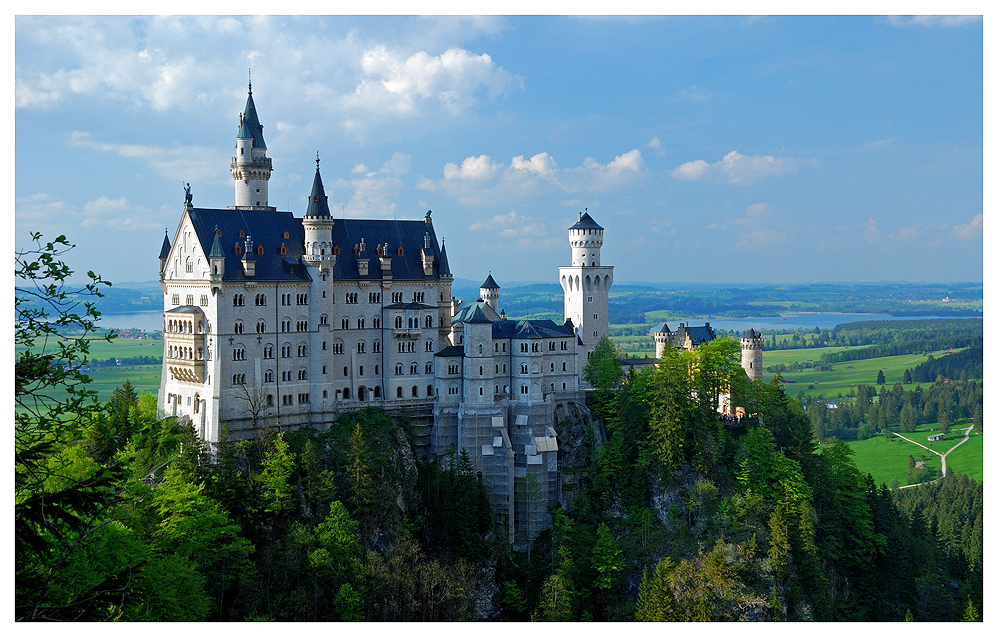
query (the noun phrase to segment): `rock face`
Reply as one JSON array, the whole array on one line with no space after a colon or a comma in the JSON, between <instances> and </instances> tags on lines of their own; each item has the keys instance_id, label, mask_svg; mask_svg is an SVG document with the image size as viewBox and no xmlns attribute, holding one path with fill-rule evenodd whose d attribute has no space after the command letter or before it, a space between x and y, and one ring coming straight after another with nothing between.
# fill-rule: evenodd
<instances>
[{"instance_id":1,"label":"rock face","mask_svg":"<svg viewBox=\"0 0 998 637\"><path fill-rule=\"evenodd\" d=\"M570 508L576 497L576 478L573 470L584 468L590 460L593 452L601 446L605 439L602 423L595 419L586 405L575 401L567 401L555 405L555 426L558 442L558 462L561 485L559 502L563 508Z\"/></svg>"}]
</instances>

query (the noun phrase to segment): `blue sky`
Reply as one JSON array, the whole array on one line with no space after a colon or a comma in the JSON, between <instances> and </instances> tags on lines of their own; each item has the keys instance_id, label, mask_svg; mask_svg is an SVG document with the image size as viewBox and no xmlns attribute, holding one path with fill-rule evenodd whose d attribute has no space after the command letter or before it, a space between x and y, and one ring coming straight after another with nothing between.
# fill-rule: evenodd
<instances>
[{"instance_id":1,"label":"blue sky","mask_svg":"<svg viewBox=\"0 0 998 637\"><path fill-rule=\"evenodd\" d=\"M419 218L430 208L457 277L476 280L492 272L497 281L552 281L570 258L566 229L584 208L607 230L602 263L614 265L617 282L983 281L983 21L978 18L844 17L197 17L38 17L14 19L15 246L25 246L29 231L67 235L77 246L70 263L116 282L155 280L164 227L174 231L181 215L184 182L190 182L196 206L225 208L234 198L229 166L249 69L273 169L270 204L303 215L318 152L333 216Z\"/></svg>"}]
</instances>

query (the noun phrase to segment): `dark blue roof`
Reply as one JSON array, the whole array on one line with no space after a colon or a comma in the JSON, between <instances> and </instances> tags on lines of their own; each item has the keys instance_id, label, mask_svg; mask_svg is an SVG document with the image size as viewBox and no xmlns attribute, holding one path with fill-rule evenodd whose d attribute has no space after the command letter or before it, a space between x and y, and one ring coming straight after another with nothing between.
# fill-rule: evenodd
<instances>
[{"instance_id":1,"label":"dark blue roof","mask_svg":"<svg viewBox=\"0 0 998 637\"><path fill-rule=\"evenodd\" d=\"M451 274L445 248L444 242L442 239L441 244L441 248L439 260L439 273L441 276L446 275L450 276Z\"/></svg>"},{"instance_id":2,"label":"dark blue roof","mask_svg":"<svg viewBox=\"0 0 998 637\"><path fill-rule=\"evenodd\" d=\"M715 334L712 328L707 324L700 326L688 326L681 323L675 332L670 332L667 325L663 325L662 332L666 333L668 340L678 347L684 347L687 335L694 346L711 341L715 339Z\"/></svg>"},{"instance_id":3,"label":"dark blue roof","mask_svg":"<svg viewBox=\"0 0 998 637\"><path fill-rule=\"evenodd\" d=\"M168 233L165 233L164 239L159 257L161 259L165 259L169 258L169 256L171 245L168 238Z\"/></svg>"},{"instance_id":4,"label":"dark blue roof","mask_svg":"<svg viewBox=\"0 0 998 637\"><path fill-rule=\"evenodd\" d=\"M429 232L431 249L435 251L437 241L432 224L423 221L343 218L335 220L333 228L333 242L340 250L333 272L336 280L382 279L377 249L379 245L388 244L388 253L391 257L391 271L394 279L422 280L440 278L439 261L435 258L432 273L426 276L423 269L421 251L424 246L424 235ZM369 258L368 276L360 276L357 265L357 258ZM365 254L358 256L354 250L363 239L366 245ZM397 254L401 246L403 255Z\"/></svg>"},{"instance_id":5,"label":"dark blue roof","mask_svg":"<svg viewBox=\"0 0 998 637\"><path fill-rule=\"evenodd\" d=\"M522 321L502 320L493 322L493 338L501 338L505 339L514 338L520 339L539 338L564 338L574 335L574 330L566 325L560 325L551 320L538 320Z\"/></svg>"},{"instance_id":6,"label":"dark blue roof","mask_svg":"<svg viewBox=\"0 0 998 637\"><path fill-rule=\"evenodd\" d=\"M486 280L480 287L482 289L500 289L500 287L495 281L492 276L491 271Z\"/></svg>"},{"instance_id":7,"label":"dark blue roof","mask_svg":"<svg viewBox=\"0 0 998 637\"><path fill-rule=\"evenodd\" d=\"M463 346L456 346L452 345L446 347L440 351L435 354L435 356L440 357L463 357L465 354Z\"/></svg>"},{"instance_id":8,"label":"dark blue roof","mask_svg":"<svg viewBox=\"0 0 998 637\"><path fill-rule=\"evenodd\" d=\"M216 228L222 235L217 238L225 259L224 281L264 280L289 281L308 281L312 279L300 262L303 253L304 233L300 219L294 218L290 212L254 210L192 208L187 210L193 224L201 246L214 246ZM236 254L234 249L237 243L242 251L246 238L239 236L240 230L252 238L255 247L263 246L264 255L256 254L255 276L251 278L245 276L241 262L241 255ZM286 249L286 255L281 255L282 244Z\"/></svg>"},{"instance_id":9,"label":"dark blue roof","mask_svg":"<svg viewBox=\"0 0 998 637\"><path fill-rule=\"evenodd\" d=\"M260 124L252 94L251 85L250 86L247 99L243 114L240 119L240 126L237 134L237 138L253 138L253 147L258 148L266 149L266 145L262 133L263 126Z\"/></svg>"},{"instance_id":10,"label":"dark blue roof","mask_svg":"<svg viewBox=\"0 0 998 637\"><path fill-rule=\"evenodd\" d=\"M317 160L317 166L312 188L307 209L305 215L308 216L331 217L328 205L328 197L326 196L321 178Z\"/></svg>"},{"instance_id":11,"label":"dark blue roof","mask_svg":"<svg viewBox=\"0 0 998 637\"><path fill-rule=\"evenodd\" d=\"M390 305L386 305L383 309L390 310L433 310L437 309L436 307L420 303L412 302L407 303L395 303Z\"/></svg>"},{"instance_id":12,"label":"dark blue roof","mask_svg":"<svg viewBox=\"0 0 998 637\"><path fill-rule=\"evenodd\" d=\"M596 223L587 212L581 216L578 222L568 229L594 229L603 230L602 226Z\"/></svg>"}]
</instances>

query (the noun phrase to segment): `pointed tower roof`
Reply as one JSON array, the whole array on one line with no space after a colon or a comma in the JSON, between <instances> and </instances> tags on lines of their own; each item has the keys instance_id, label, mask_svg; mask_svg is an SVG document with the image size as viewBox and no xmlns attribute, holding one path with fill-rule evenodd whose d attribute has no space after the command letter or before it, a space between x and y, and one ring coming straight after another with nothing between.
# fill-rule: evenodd
<instances>
[{"instance_id":1,"label":"pointed tower roof","mask_svg":"<svg viewBox=\"0 0 998 637\"><path fill-rule=\"evenodd\" d=\"M171 246L168 236L168 231L166 229L164 239L159 257L161 259L165 259L169 257Z\"/></svg>"},{"instance_id":2,"label":"pointed tower roof","mask_svg":"<svg viewBox=\"0 0 998 637\"><path fill-rule=\"evenodd\" d=\"M495 281L492 276L490 272L486 281L479 287L482 289L500 289L500 287Z\"/></svg>"},{"instance_id":3,"label":"pointed tower roof","mask_svg":"<svg viewBox=\"0 0 998 637\"><path fill-rule=\"evenodd\" d=\"M451 274L445 248L445 243L442 239L441 244L441 248L439 268L439 273L441 276L446 275L450 276Z\"/></svg>"},{"instance_id":4,"label":"pointed tower roof","mask_svg":"<svg viewBox=\"0 0 998 637\"><path fill-rule=\"evenodd\" d=\"M578 222L568 229L594 229L603 230L603 227L596 223L587 212L581 215Z\"/></svg>"},{"instance_id":5,"label":"pointed tower roof","mask_svg":"<svg viewBox=\"0 0 998 637\"><path fill-rule=\"evenodd\" d=\"M237 138L253 138L253 147L265 149L267 148L263 137L262 130L256 110L252 94L252 85L250 81L249 85L247 101L243 112L240 118L240 125Z\"/></svg>"},{"instance_id":6,"label":"pointed tower roof","mask_svg":"<svg viewBox=\"0 0 998 637\"><path fill-rule=\"evenodd\" d=\"M209 254L209 258L224 258L225 256L221 243L217 225L216 224L214 234L214 238L211 249Z\"/></svg>"},{"instance_id":7,"label":"pointed tower roof","mask_svg":"<svg viewBox=\"0 0 998 637\"><path fill-rule=\"evenodd\" d=\"M331 217L328 205L328 199L325 193L319 169L319 159L317 152L316 163L316 170L308 205L305 215L317 217Z\"/></svg>"}]
</instances>

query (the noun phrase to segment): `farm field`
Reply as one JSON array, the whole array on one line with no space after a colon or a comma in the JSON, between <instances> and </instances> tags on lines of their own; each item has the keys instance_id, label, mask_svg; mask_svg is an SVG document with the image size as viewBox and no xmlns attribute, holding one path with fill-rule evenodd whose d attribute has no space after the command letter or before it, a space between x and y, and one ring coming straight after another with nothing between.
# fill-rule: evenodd
<instances>
[{"instance_id":1,"label":"farm field","mask_svg":"<svg viewBox=\"0 0 998 637\"><path fill-rule=\"evenodd\" d=\"M826 398L836 398L840 393L844 396L859 384L876 385L878 371L883 370L887 385L891 386L902 379L905 368L911 369L926 360L927 354L906 354L878 358L834 363L831 371L818 371L814 369L807 369L796 372L783 372L784 381L795 381L786 385L787 394L795 396L801 391L806 395L822 395ZM803 362L810 358L818 360L824 351L839 351L843 348L819 348L804 350L788 350L773 352L763 352L763 364L767 367L774 364L772 356L778 356L777 362ZM767 383L775 375L771 373L764 373L764 379ZM796 354L796 359L785 360L788 354ZM940 351L931 353L936 357L942 356L945 352Z\"/></svg>"},{"instance_id":2,"label":"farm field","mask_svg":"<svg viewBox=\"0 0 998 637\"><path fill-rule=\"evenodd\" d=\"M891 485L895 478L901 486L907 484L907 461L909 454L917 461L924 461L930 472L926 479L935 479L941 475L941 458L918 446L895 437L889 440L882 434L866 440L846 442L854 452L853 460L862 474L871 473L877 485L884 483ZM979 481L983 481L983 436L972 432L970 439L947 457L948 474L962 474ZM944 441L928 442L927 436L938 431L938 423L925 423L917 427L915 432L900 434L940 453L944 453L963 439L964 430L971 424L964 419L955 425Z\"/></svg>"}]
</instances>

